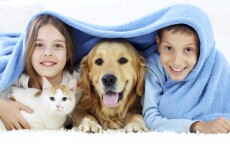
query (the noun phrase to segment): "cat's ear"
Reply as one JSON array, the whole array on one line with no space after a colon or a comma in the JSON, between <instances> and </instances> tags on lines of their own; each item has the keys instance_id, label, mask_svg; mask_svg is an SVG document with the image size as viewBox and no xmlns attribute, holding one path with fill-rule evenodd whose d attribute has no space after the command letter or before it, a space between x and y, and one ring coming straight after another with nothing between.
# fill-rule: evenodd
<instances>
[{"instance_id":1,"label":"cat's ear","mask_svg":"<svg viewBox=\"0 0 230 144\"><path fill-rule=\"evenodd\" d=\"M47 90L50 86L51 88L51 85L49 81L44 77L42 77L43 89L43 90Z\"/></svg>"},{"instance_id":2,"label":"cat's ear","mask_svg":"<svg viewBox=\"0 0 230 144\"><path fill-rule=\"evenodd\" d=\"M75 84L77 84L76 79L73 79L69 81L68 86L71 91L75 92L76 90L77 85Z\"/></svg>"}]
</instances>

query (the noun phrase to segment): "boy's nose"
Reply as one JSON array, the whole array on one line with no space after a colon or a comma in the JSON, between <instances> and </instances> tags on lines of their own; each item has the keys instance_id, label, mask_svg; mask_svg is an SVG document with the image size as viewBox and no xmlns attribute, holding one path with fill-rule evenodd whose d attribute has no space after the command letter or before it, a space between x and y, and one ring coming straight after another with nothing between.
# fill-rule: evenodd
<instances>
[{"instance_id":1,"label":"boy's nose","mask_svg":"<svg viewBox=\"0 0 230 144\"><path fill-rule=\"evenodd\" d=\"M180 66L180 65L182 62L183 56L181 54L177 53L175 53L173 61L173 64L176 66Z\"/></svg>"}]
</instances>

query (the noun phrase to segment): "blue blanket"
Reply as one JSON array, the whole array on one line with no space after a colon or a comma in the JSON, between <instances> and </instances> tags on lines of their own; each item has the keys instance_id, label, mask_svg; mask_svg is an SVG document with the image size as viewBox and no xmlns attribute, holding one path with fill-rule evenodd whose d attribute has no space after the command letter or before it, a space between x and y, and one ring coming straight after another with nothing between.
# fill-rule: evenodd
<instances>
[{"instance_id":1,"label":"blue blanket","mask_svg":"<svg viewBox=\"0 0 230 144\"><path fill-rule=\"evenodd\" d=\"M192 26L197 32L201 41L200 50L200 54L198 62L193 71L181 82L167 81L164 88L165 92L160 103L160 110L165 117L172 118L209 119L221 115L230 113L230 94L227 89L230 88L230 80L227 79L230 77L230 71L229 66L223 55L216 49L212 28L208 17L202 10L194 6L186 4L178 4L176 5L170 6L125 24L114 26L94 25L87 23L78 20L55 12L45 11L36 14L31 20L39 15L48 14L55 16L72 27L77 44L76 65L80 62L82 58L86 55L97 42L104 38L124 38L130 42L141 52L143 52L145 57L147 57L157 51L155 37L157 30L163 27L174 24L183 23ZM0 34L0 92L14 83L23 71L24 65L24 55L26 39L26 36L30 22L29 22L25 32L21 34L14 33L6 34ZM205 117L201 117L201 115L205 115Z\"/></svg>"}]
</instances>

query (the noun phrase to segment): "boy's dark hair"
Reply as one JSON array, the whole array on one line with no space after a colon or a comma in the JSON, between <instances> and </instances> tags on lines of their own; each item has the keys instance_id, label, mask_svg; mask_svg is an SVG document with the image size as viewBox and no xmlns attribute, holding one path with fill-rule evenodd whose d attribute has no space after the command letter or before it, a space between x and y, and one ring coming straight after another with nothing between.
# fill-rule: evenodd
<instances>
[{"instance_id":1,"label":"boy's dark hair","mask_svg":"<svg viewBox=\"0 0 230 144\"><path fill-rule=\"evenodd\" d=\"M173 30L172 31L172 33L181 32L181 34L185 33L191 35L195 35L197 37L198 41L198 46L199 44L199 38L197 32L196 33L195 29L188 25L184 24L174 24L176 25L171 25L163 28L159 30L158 35L161 40L162 33L164 30L169 31Z\"/></svg>"}]
</instances>

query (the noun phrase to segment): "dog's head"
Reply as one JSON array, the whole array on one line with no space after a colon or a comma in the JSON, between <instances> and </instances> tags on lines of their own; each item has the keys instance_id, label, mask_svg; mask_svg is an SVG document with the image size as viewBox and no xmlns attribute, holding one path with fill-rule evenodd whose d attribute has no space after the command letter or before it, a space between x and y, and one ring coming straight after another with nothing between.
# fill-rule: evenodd
<instances>
[{"instance_id":1,"label":"dog's head","mask_svg":"<svg viewBox=\"0 0 230 144\"><path fill-rule=\"evenodd\" d=\"M97 100L102 106L107 107L117 107L120 105L128 104L127 101L129 101L129 95L137 95L142 96L144 89L144 76L146 71L146 67L144 58L136 51L132 45L125 41L119 40L104 40L106 41L99 42L82 61L81 64L82 79L80 81L79 85L83 88L85 95L94 95L90 98L95 100L95 95L98 96Z\"/></svg>"}]
</instances>

